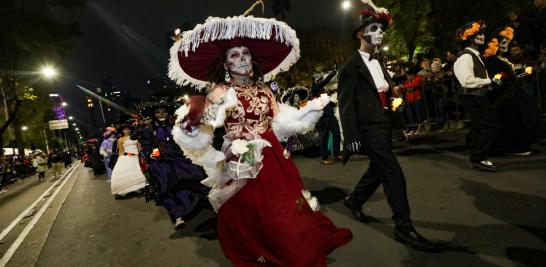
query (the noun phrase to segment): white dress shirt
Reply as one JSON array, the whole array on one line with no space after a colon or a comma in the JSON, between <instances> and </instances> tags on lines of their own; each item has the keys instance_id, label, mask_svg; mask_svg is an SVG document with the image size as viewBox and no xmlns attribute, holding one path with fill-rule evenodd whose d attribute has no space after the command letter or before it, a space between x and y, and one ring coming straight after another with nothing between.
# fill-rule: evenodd
<instances>
[{"instance_id":1,"label":"white dress shirt","mask_svg":"<svg viewBox=\"0 0 546 267\"><path fill-rule=\"evenodd\" d=\"M378 60L376 59L369 60L370 55L369 53L358 50L365 64L370 72L378 92L387 92L389 89L389 85L384 76L383 70L382 69Z\"/></svg>"},{"instance_id":2,"label":"white dress shirt","mask_svg":"<svg viewBox=\"0 0 546 267\"><path fill-rule=\"evenodd\" d=\"M464 54L455 61L454 66L454 73L463 88L482 88L486 86L491 84L491 80L488 75L486 71L487 78L483 79L475 76L473 66L474 68L474 63L471 55L467 54ZM468 47L466 49L477 56L483 65L479 52L472 48Z\"/></svg>"}]
</instances>

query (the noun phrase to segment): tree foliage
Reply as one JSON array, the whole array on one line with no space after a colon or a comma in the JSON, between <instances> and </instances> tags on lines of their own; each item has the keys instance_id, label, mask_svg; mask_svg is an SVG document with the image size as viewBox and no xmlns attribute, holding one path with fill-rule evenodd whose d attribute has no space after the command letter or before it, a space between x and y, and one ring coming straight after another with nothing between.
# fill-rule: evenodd
<instances>
[{"instance_id":1,"label":"tree foliage","mask_svg":"<svg viewBox=\"0 0 546 267\"><path fill-rule=\"evenodd\" d=\"M0 24L0 74L1 86L5 93L4 97L10 119L3 123L0 134L3 136L9 125L12 124L19 152L23 150L22 134L19 123L27 119L18 116L18 111L29 108L23 99L31 100L34 93L24 89L26 85L35 85L37 78L36 69L46 62L57 62L70 48L70 40L78 34L76 24L63 22L57 19L53 9L60 8L73 8L82 4L84 0L36 0L30 1L8 0L1 0L0 16L3 20Z\"/></svg>"}]
</instances>

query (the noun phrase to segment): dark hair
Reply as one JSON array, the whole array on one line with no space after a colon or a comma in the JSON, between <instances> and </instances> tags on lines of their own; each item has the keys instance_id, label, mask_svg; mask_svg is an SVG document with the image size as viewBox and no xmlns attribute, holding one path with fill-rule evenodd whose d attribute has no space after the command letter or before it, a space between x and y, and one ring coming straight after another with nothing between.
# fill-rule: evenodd
<instances>
[{"instance_id":1,"label":"dark hair","mask_svg":"<svg viewBox=\"0 0 546 267\"><path fill-rule=\"evenodd\" d=\"M209 73L209 80L215 83L224 83L225 79L226 71L224 67L224 64L227 58L226 53L228 52L226 51L219 55L213 67ZM252 60L252 66L253 76L250 78L254 81L258 81L263 80L263 75L256 61ZM254 59L254 55L252 53L249 48L249 50L252 58Z\"/></svg>"}]
</instances>

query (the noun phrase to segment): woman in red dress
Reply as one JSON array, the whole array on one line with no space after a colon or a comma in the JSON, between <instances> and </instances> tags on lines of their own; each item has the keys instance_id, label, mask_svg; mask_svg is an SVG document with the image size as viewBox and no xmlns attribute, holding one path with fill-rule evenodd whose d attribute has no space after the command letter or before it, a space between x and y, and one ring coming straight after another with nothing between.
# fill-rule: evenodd
<instances>
[{"instance_id":1,"label":"woman in red dress","mask_svg":"<svg viewBox=\"0 0 546 267\"><path fill-rule=\"evenodd\" d=\"M299 42L294 31L287 24L275 20L240 16L229 18L211 18L191 31L185 32L171 50L170 77L181 84L192 84L199 87L213 82L207 97L195 96L177 111L177 126L173 131L174 139L192 161L204 168L208 176L202 183L212 188L208 198L218 214L218 237L225 255L236 266L326 266L328 254L334 249L349 242L353 237L349 230L336 227L319 209L318 201L305 189L298 171L289 154L279 143L294 134L310 130L322 114L322 108L330 100L325 96L311 100L306 106L300 109L277 103L270 89L263 83L279 72L288 70L299 58ZM227 130L221 152L213 149L211 145L214 128L223 127Z\"/></svg>"}]
</instances>

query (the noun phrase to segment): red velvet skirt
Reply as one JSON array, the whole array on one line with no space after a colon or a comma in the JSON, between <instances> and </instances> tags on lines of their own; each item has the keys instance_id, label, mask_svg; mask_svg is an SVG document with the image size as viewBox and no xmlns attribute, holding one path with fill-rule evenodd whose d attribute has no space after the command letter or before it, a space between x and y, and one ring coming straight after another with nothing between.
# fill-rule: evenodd
<instances>
[{"instance_id":1,"label":"red velvet skirt","mask_svg":"<svg viewBox=\"0 0 546 267\"><path fill-rule=\"evenodd\" d=\"M279 142L273 132L269 131L261 136L271 143L272 147L263 149L263 167L256 179L249 179L246 185L230 199L219 208L218 215L218 236L220 244L227 258L236 266L295 266L299 267L314 266L327 266L327 256L332 250L349 242L352 238L352 234L348 229L338 228L320 211L316 212L311 209L302 195L301 191L304 187L298 171L291 159L286 159L283 155L284 149ZM259 265L258 260L261 256L265 260L265 264Z\"/></svg>"}]
</instances>

